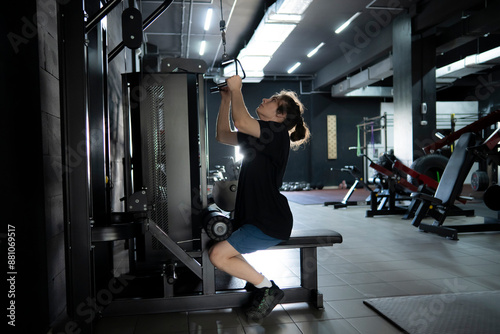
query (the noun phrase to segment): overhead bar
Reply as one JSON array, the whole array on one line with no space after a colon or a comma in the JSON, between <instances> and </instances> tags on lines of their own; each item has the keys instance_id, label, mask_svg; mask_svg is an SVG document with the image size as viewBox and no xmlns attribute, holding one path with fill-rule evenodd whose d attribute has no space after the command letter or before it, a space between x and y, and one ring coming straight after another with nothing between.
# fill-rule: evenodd
<instances>
[{"instance_id":1,"label":"overhead bar","mask_svg":"<svg viewBox=\"0 0 500 334\"><path fill-rule=\"evenodd\" d=\"M85 26L85 33L87 33L94 28L97 24L99 22L113 9L123 0L112 0L112 1L108 3L97 12L94 16L89 19Z\"/></svg>"}]
</instances>

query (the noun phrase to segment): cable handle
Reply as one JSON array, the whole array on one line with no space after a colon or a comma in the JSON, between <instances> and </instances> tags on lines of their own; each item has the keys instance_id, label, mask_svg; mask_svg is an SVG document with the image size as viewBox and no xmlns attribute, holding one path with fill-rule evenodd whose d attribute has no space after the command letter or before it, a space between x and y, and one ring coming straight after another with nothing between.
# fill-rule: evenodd
<instances>
[{"instance_id":1,"label":"cable handle","mask_svg":"<svg viewBox=\"0 0 500 334\"><path fill-rule=\"evenodd\" d=\"M228 65L231 63L235 63L235 73L236 75L240 75L242 79L242 80L246 78L246 74L240 62L237 58L233 58L233 59L226 60L222 62L221 66ZM227 87L227 82L225 81L218 84L214 87L211 87L210 90L211 93L215 93L219 92L222 88ZM241 69L242 75L238 74L238 65Z\"/></svg>"}]
</instances>

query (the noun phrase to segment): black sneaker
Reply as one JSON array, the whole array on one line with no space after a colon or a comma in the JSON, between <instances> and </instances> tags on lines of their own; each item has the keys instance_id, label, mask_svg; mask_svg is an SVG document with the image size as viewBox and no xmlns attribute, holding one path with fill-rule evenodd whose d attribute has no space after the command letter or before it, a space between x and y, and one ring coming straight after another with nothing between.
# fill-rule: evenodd
<instances>
[{"instance_id":1,"label":"black sneaker","mask_svg":"<svg viewBox=\"0 0 500 334\"><path fill-rule=\"evenodd\" d=\"M260 323L265 317L269 315L276 305L282 300L284 296L284 292L271 280L272 286L269 288L256 289L252 298L252 301L250 305L245 311L245 313L249 321Z\"/></svg>"},{"instance_id":2,"label":"black sneaker","mask_svg":"<svg viewBox=\"0 0 500 334\"><path fill-rule=\"evenodd\" d=\"M257 290L259 288L254 287L256 286L252 284L248 282L247 282L244 288L247 292L253 292Z\"/></svg>"}]
</instances>

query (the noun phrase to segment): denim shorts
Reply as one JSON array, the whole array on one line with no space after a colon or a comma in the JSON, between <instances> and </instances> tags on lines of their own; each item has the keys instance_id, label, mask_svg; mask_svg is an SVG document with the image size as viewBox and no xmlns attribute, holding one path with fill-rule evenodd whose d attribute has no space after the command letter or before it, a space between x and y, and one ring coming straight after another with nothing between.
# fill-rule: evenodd
<instances>
[{"instance_id":1,"label":"denim shorts","mask_svg":"<svg viewBox=\"0 0 500 334\"><path fill-rule=\"evenodd\" d=\"M249 224L245 224L231 234L231 236L226 240L241 254L251 253L259 250L263 250L276 245L283 241L269 236L264 233L257 227L253 225Z\"/></svg>"}]
</instances>

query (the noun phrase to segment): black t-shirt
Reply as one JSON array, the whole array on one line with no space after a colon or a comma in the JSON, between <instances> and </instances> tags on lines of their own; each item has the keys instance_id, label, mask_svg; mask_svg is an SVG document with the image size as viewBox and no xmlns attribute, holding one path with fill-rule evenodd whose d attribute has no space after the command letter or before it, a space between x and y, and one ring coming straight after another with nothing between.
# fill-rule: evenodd
<instances>
[{"instance_id":1,"label":"black t-shirt","mask_svg":"<svg viewBox=\"0 0 500 334\"><path fill-rule=\"evenodd\" d=\"M281 194L279 190L281 186L289 155L290 143L288 131L282 123L259 121L261 133L259 138L238 132L238 142L240 146L240 151L244 156L239 176L237 195L235 207L235 222L238 227L244 224L252 224L256 226L269 236L283 240L288 240L292 229L293 219L286 197Z\"/></svg>"}]
</instances>

